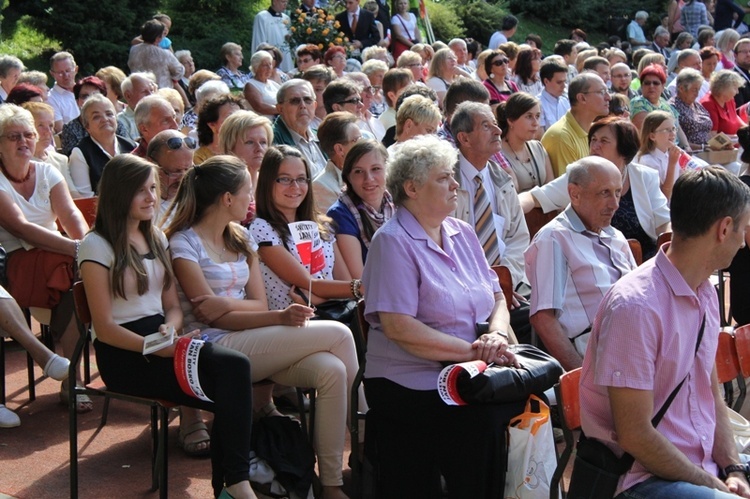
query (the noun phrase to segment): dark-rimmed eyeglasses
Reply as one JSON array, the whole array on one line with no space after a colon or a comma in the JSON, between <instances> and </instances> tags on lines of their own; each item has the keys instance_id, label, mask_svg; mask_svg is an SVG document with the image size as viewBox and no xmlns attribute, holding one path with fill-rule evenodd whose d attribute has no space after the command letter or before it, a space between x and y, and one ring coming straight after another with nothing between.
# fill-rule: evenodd
<instances>
[{"instance_id":1,"label":"dark-rimmed eyeglasses","mask_svg":"<svg viewBox=\"0 0 750 499\"><path fill-rule=\"evenodd\" d=\"M279 177L275 179L275 182L285 187L290 187L293 183L300 187L306 187L310 184L310 179L306 177L300 177L296 178L288 177Z\"/></svg>"},{"instance_id":2,"label":"dark-rimmed eyeglasses","mask_svg":"<svg viewBox=\"0 0 750 499\"><path fill-rule=\"evenodd\" d=\"M354 97L343 101L341 101L338 103L344 105L346 104L350 104L359 105L363 103L362 99L358 97Z\"/></svg>"},{"instance_id":3,"label":"dark-rimmed eyeglasses","mask_svg":"<svg viewBox=\"0 0 750 499\"><path fill-rule=\"evenodd\" d=\"M285 101L285 103L287 103L293 106L298 106L303 103L307 106L308 106L312 105L315 101L316 100L311 97L294 97Z\"/></svg>"}]
</instances>

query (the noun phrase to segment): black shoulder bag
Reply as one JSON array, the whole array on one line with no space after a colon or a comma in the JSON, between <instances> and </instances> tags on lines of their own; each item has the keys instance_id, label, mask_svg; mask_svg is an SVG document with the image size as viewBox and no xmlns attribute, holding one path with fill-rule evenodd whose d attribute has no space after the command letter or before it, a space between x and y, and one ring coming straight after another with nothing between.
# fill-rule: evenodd
<instances>
[{"instance_id":1,"label":"black shoulder bag","mask_svg":"<svg viewBox=\"0 0 750 499\"><path fill-rule=\"evenodd\" d=\"M577 447L576 456L567 495L568 499L610 499L614 497L620 477L627 473L635 461L632 455L624 453L619 459L609 447L597 440L588 438L582 432ZM689 372L671 393L658 412L650 422L656 428L689 375ZM696 356L702 340L705 326L705 313L704 315L695 348Z\"/></svg>"}]
</instances>

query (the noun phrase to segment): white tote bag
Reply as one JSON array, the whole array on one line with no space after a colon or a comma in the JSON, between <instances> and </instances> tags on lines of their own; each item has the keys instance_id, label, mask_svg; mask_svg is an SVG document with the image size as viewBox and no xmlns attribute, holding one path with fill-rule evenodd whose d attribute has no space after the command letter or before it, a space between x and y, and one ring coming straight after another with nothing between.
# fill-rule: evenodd
<instances>
[{"instance_id":1,"label":"white tote bag","mask_svg":"<svg viewBox=\"0 0 750 499\"><path fill-rule=\"evenodd\" d=\"M556 467L557 461L549 407L537 396L532 395L527 402L524 412L511 420L508 429L508 468L505 483L504 498L509 499L548 499L550 494L550 482Z\"/></svg>"}]
</instances>

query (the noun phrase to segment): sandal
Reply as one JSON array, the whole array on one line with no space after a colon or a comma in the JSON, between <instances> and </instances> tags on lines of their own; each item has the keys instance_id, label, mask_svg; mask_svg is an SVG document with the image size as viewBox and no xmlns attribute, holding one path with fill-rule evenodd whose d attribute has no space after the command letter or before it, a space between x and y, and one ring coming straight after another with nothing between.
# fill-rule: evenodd
<instances>
[{"instance_id":1,"label":"sandal","mask_svg":"<svg viewBox=\"0 0 750 499\"><path fill-rule=\"evenodd\" d=\"M268 417L286 417L300 424L299 420L292 416L281 413L273 402L269 402L258 410L253 412L253 422L256 422L263 418Z\"/></svg>"},{"instance_id":2,"label":"sandal","mask_svg":"<svg viewBox=\"0 0 750 499\"><path fill-rule=\"evenodd\" d=\"M196 421L184 428L180 426L178 438L178 442L179 444L187 455L193 457L204 457L210 455L210 445L211 439L207 432L208 429L205 423L201 421ZM206 436L190 441L188 440L190 436L201 431L206 432ZM205 443L205 447L200 447Z\"/></svg>"},{"instance_id":3,"label":"sandal","mask_svg":"<svg viewBox=\"0 0 750 499\"><path fill-rule=\"evenodd\" d=\"M76 412L80 414L91 412L93 409L93 403L89 396L85 394L76 394ZM69 392L67 387L64 382L61 386L61 390L59 395L61 404L68 406L69 402Z\"/></svg>"}]
</instances>

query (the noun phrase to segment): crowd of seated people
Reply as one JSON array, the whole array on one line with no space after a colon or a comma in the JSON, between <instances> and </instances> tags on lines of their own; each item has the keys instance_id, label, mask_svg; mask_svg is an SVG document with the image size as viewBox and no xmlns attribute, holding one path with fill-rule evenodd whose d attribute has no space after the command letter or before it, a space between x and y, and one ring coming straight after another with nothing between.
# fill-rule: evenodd
<instances>
[{"instance_id":1,"label":"crowd of seated people","mask_svg":"<svg viewBox=\"0 0 750 499\"><path fill-rule=\"evenodd\" d=\"M167 38L172 20L161 14L146 22L132 45L128 67L106 66L83 78L72 54L61 50L50 58L51 88L16 57L0 56L0 242L8 255L7 291L0 287L0 304L52 309L50 328L64 356L70 357L77 338L70 287L82 277L94 310L94 347L104 381L113 388L181 403L180 444L189 455L213 455L213 491L239 497L255 496L244 478L251 420L281 415L273 400L288 386L317 389L319 421L313 435L325 497L343 497L341 474L352 382L358 366L351 334L343 323L309 320L324 303L365 299L365 316L371 327L361 411L372 406L383 491L417 497L439 495L441 474L450 496L497 497L505 474L489 474L436 444L431 437L445 425L460 427L445 444L474 453L480 441L486 466L505 470L505 426L518 407L475 408L463 414L441 404L434 381L444 362L478 359L513 366L510 344L535 340L569 370L582 366L598 306L616 282L637 268L626 239L638 241L645 261L660 254L657 238L669 230L672 193L683 174L709 165L697 155L718 132L749 146L746 103L750 100L750 37L727 28L714 37L709 27L665 25L650 35L639 21L627 40L589 46L581 29L556 42L530 35L524 43L513 42L517 19L505 19L491 49L460 38L427 44L407 1L394 0L390 12L379 2L348 1L336 18L353 42L352 47L279 44L288 28L287 1L276 0L256 17L251 53L233 41L216 48L218 65L197 69L189 50ZM148 366L139 354L145 334L166 327L204 331L207 402L185 396L165 373L173 350L162 350ZM49 376L61 380L64 360L33 342L27 329L5 321L0 325L27 348ZM315 226L322 249L318 267L300 253L289 227L299 221ZM506 303L491 266L507 266L512 276L512 303ZM88 227L75 201L99 196L95 229ZM248 392L237 407L226 407L225 377L236 376L228 386ZM747 182L747 151L723 165ZM16 414L0 405L0 427L18 426ZM117 364L137 358L139 368L130 380ZM218 424L209 436L201 410L215 412ZM73 402L80 413L93 409L91 400L82 394ZM491 332L477 335L474 324L488 321ZM546 225L531 221L540 208L547 215ZM146 390L132 380L161 379ZM743 276L743 252L732 268ZM749 308L731 296L738 315Z\"/></svg>"}]
</instances>

